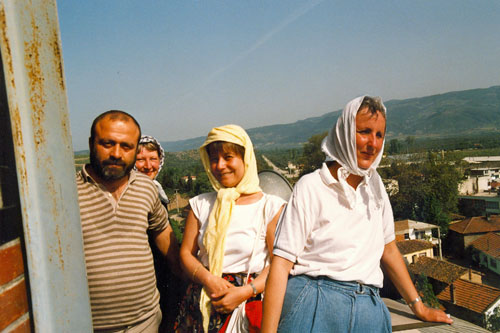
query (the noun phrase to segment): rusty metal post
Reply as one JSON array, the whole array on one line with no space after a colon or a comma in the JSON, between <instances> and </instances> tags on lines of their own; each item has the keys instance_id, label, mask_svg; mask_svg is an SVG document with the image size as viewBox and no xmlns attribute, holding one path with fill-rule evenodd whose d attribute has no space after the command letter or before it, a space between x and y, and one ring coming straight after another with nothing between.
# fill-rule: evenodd
<instances>
[{"instance_id":1,"label":"rusty metal post","mask_svg":"<svg viewBox=\"0 0 500 333\"><path fill-rule=\"evenodd\" d=\"M12 128L27 257L35 331L43 332L92 332L92 326L83 250L83 245L76 188L72 144L69 127L68 106L65 86L57 10L55 0L0 0L0 46Z\"/></svg>"}]
</instances>

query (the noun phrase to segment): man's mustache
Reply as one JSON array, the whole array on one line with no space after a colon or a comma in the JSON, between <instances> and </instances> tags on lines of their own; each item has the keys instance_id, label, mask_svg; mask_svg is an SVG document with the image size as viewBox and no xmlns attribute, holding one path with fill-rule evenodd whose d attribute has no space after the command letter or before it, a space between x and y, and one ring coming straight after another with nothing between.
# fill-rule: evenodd
<instances>
[{"instance_id":1,"label":"man's mustache","mask_svg":"<svg viewBox=\"0 0 500 333\"><path fill-rule=\"evenodd\" d=\"M108 160L103 160L102 163L103 166L112 165L123 166L127 165L123 162L124 161L118 160L106 159Z\"/></svg>"}]
</instances>

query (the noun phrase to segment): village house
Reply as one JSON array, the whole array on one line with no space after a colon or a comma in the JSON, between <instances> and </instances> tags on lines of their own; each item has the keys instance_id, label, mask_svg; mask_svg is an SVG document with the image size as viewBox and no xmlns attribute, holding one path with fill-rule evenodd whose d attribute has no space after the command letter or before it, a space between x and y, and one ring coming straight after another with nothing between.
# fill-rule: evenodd
<instances>
[{"instance_id":1,"label":"village house","mask_svg":"<svg viewBox=\"0 0 500 333\"><path fill-rule=\"evenodd\" d=\"M462 277L467 278L470 271L466 268L449 262L433 258L425 257L419 257L416 262L409 264L408 268L409 272L415 275L423 275L435 281L432 282L436 294L442 291L446 286L451 284L458 279Z\"/></svg>"},{"instance_id":2,"label":"village house","mask_svg":"<svg viewBox=\"0 0 500 333\"><path fill-rule=\"evenodd\" d=\"M431 242L423 240L408 240L404 241L398 241L396 244L399 250L406 261L410 264L416 262L418 258L423 256L433 258L433 250L434 246Z\"/></svg>"},{"instance_id":3,"label":"village house","mask_svg":"<svg viewBox=\"0 0 500 333\"><path fill-rule=\"evenodd\" d=\"M488 233L488 234L481 236L471 243L473 250L472 259L476 261L479 265L487 268L495 273L500 275L500 235L493 233Z\"/></svg>"},{"instance_id":4,"label":"village house","mask_svg":"<svg viewBox=\"0 0 500 333\"><path fill-rule=\"evenodd\" d=\"M184 176L180 178L186 183L190 180L189 179L190 177L192 181L196 181L197 177L195 175L192 175L188 176Z\"/></svg>"},{"instance_id":5,"label":"village house","mask_svg":"<svg viewBox=\"0 0 500 333\"><path fill-rule=\"evenodd\" d=\"M459 196L459 204L461 207L461 211L466 212L467 215L483 215L494 214L496 215L500 214L500 197L496 191L492 192L481 192L477 194L469 195L463 195Z\"/></svg>"},{"instance_id":6,"label":"village house","mask_svg":"<svg viewBox=\"0 0 500 333\"><path fill-rule=\"evenodd\" d=\"M288 173L287 176L288 178L292 178L299 177L300 171L299 167L291 162L289 161L288 160L287 169Z\"/></svg>"},{"instance_id":7,"label":"village house","mask_svg":"<svg viewBox=\"0 0 500 333\"><path fill-rule=\"evenodd\" d=\"M475 157L463 158L466 162L477 165L478 167L468 169L466 173L466 178L460 183L458 188L459 194L459 203L461 207L461 211L466 212L470 216L475 215L500 214L500 197L498 194L500 174L500 169L499 162L500 156L490 156L488 157Z\"/></svg>"},{"instance_id":8,"label":"village house","mask_svg":"<svg viewBox=\"0 0 500 333\"><path fill-rule=\"evenodd\" d=\"M435 247L433 252L434 256L442 258L441 244L440 233L439 227L435 225L417 221L407 219L405 220L395 221L395 233L396 241L413 240L426 240L432 243Z\"/></svg>"},{"instance_id":9,"label":"village house","mask_svg":"<svg viewBox=\"0 0 500 333\"><path fill-rule=\"evenodd\" d=\"M489 192L492 188L491 183L499 178L500 168L496 167L492 168L473 168L468 170L469 174L466 179L459 184L459 193L462 195L468 195L475 194L483 192Z\"/></svg>"},{"instance_id":10,"label":"village house","mask_svg":"<svg viewBox=\"0 0 500 333\"><path fill-rule=\"evenodd\" d=\"M490 232L500 233L500 216L496 215L492 215L487 217L480 216L476 217L471 217L455 223L450 224L447 238L447 242L452 252L463 256L467 247L471 245L478 238Z\"/></svg>"},{"instance_id":11,"label":"village house","mask_svg":"<svg viewBox=\"0 0 500 333\"><path fill-rule=\"evenodd\" d=\"M409 271L415 275L422 275L427 277L432 285L434 293L440 302L452 315L479 325L486 327L486 318L493 312L496 307L500 306L500 290L493 287L481 284L481 275L474 271L445 261L424 257L418 257L417 262L413 263L408 266Z\"/></svg>"},{"instance_id":12,"label":"village house","mask_svg":"<svg viewBox=\"0 0 500 333\"><path fill-rule=\"evenodd\" d=\"M500 304L500 289L485 285L461 279L458 279L451 284L444 288L441 292L436 295L439 300L447 309L447 311L455 316L481 326L487 327L487 319Z\"/></svg>"}]
</instances>

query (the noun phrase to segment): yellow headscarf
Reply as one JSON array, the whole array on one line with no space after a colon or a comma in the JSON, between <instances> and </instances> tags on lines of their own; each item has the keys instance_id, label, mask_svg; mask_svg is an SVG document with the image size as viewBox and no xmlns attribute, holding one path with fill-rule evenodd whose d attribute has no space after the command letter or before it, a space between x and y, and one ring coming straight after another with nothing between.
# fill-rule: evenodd
<instances>
[{"instance_id":1,"label":"yellow headscarf","mask_svg":"<svg viewBox=\"0 0 500 333\"><path fill-rule=\"evenodd\" d=\"M259 182L256 159L251 141L245 130L236 125L225 125L225 126L213 128L209 133L206 140L199 149L199 151L203 165L213 188L218 192L216 201L210 214L208 224L203 241L207 251L209 259L209 271L216 276L222 276L223 260L225 249L225 240L235 201L242 194L250 194L262 191L259 186ZM221 141L233 143L245 147L245 154L243 159L245 167L245 172L243 177L236 187L227 188L220 184L211 172L209 156L206 150L206 145L216 141ZM200 308L203 318L203 326L206 333L208 330L209 320L211 309L210 299L203 288L200 298Z\"/></svg>"}]
</instances>

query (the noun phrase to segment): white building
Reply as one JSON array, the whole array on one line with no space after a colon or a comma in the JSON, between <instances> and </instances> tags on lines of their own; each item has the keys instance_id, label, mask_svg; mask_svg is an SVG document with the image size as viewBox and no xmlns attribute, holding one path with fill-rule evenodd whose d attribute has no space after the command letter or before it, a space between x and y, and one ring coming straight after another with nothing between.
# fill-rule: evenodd
<instances>
[{"instance_id":1,"label":"white building","mask_svg":"<svg viewBox=\"0 0 500 333\"><path fill-rule=\"evenodd\" d=\"M442 259L441 243L439 226L431 224L407 219L408 220L395 221L395 231L396 241L413 240L426 240L437 246L438 250L434 255Z\"/></svg>"}]
</instances>

